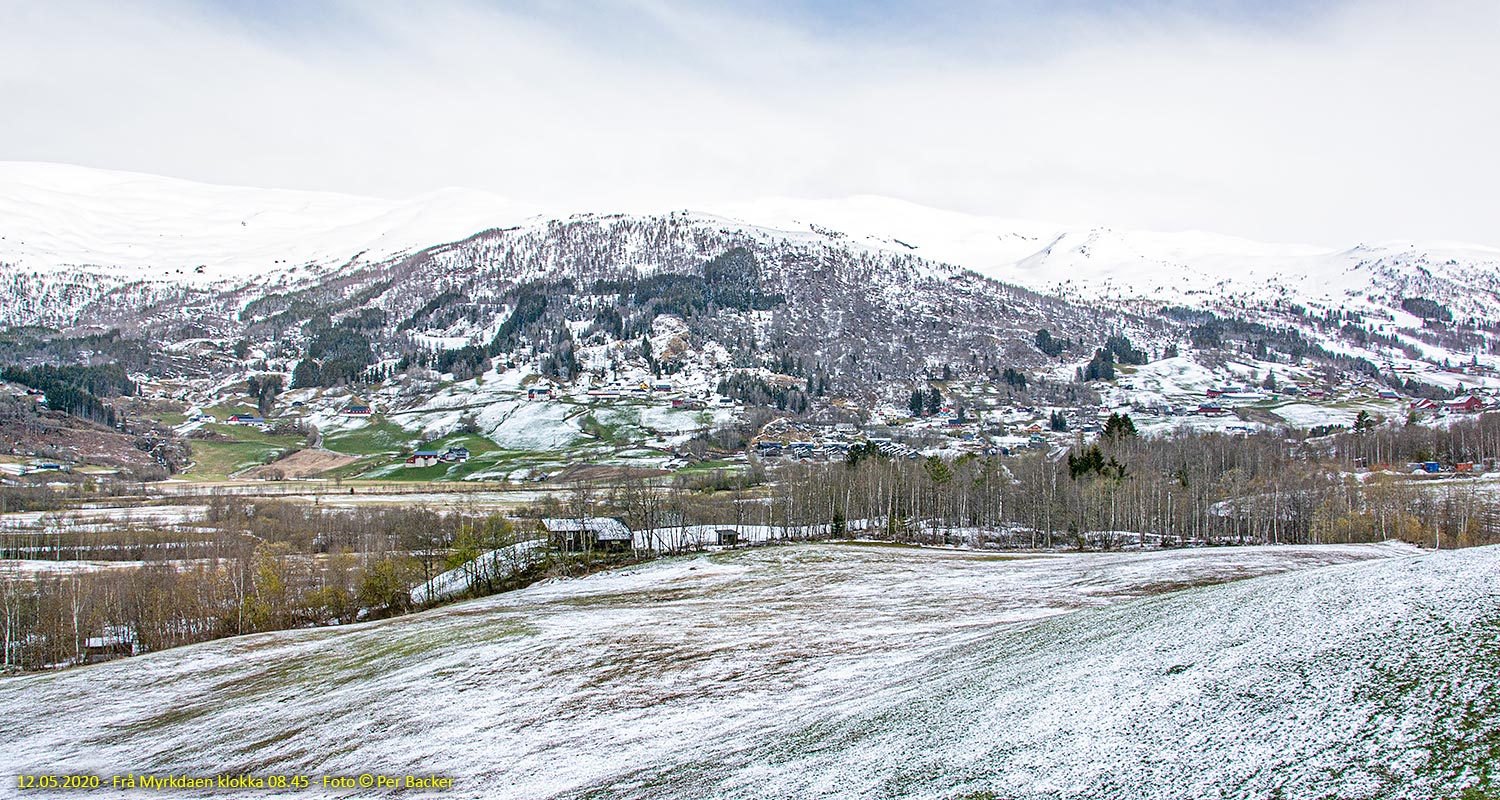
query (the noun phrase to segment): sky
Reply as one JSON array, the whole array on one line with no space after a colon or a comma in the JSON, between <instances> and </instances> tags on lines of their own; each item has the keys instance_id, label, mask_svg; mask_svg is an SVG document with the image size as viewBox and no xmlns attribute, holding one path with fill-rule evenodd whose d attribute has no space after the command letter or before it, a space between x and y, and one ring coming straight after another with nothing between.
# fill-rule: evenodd
<instances>
[{"instance_id":1,"label":"sky","mask_svg":"<svg viewBox=\"0 0 1500 800\"><path fill-rule=\"evenodd\" d=\"M833 198L871 193L968 213L1069 224L1172 231L1199 229L1262 239L1336 245L1401 239L1448 240L1500 245L1499 103L1500 3L1481 1L1104 0L872 0L864 2L682 0L349 2L292 2L137 0L132 3L0 0L0 160L51 161L221 183L404 197L453 186L481 189L561 212L696 208L766 197Z\"/></svg>"}]
</instances>

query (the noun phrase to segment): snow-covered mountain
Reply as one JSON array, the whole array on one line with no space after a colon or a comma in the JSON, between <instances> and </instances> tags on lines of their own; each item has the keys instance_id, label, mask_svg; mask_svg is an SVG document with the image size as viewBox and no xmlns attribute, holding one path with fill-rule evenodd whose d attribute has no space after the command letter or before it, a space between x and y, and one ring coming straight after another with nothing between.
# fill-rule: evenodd
<instances>
[{"instance_id":1,"label":"snow-covered mountain","mask_svg":"<svg viewBox=\"0 0 1500 800\"><path fill-rule=\"evenodd\" d=\"M451 188L400 201L330 193L216 186L162 177L53 164L0 161L0 259L15 269L45 272L82 269L125 280L164 280L193 285L256 277L297 268L314 269L356 261L375 262L430 245L463 238L489 227L513 225L540 211L492 194Z\"/></svg>"},{"instance_id":2,"label":"snow-covered mountain","mask_svg":"<svg viewBox=\"0 0 1500 800\"><path fill-rule=\"evenodd\" d=\"M1424 294L1477 317L1500 310L1500 248L1471 244L1394 241L1341 246L1269 243L1198 231L1168 232L1126 231L1100 227L1078 227L950 212L883 197L862 196L838 200L771 200L726 207L723 215L773 229L820 233L877 248L900 250L928 259L960 265L997 280L1080 301L1144 301L1149 304L1174 303L1199 307L1283 300L1317 308L1385 306L1393 293Z\"/></svg>"},{"instance_id":3,"label":"snow-covered mountain","mask_svg":"<svg viewBox=\"0 0 1500 800\"><path fill-rule=\"evenodd\" d=\"M696 212L550 214L488 194L451 190L401 202L321 193L205 186L173 179L48 164L0 163L0 324L122 329L158 342L249 340L289 366L314 355L317 326L350 321L361 334L360 367L388 368L416 357L447 367L452 360L422 353L475 347L461 373L501 353L560 377L605 371L628 355L654 370L660 357L712 373L756 365L774 380L890 398L931 374L989 375L1011 366L1068 383L1112 333L1123 333L1149 358L1206 350L1242 358L1247 377L1308 359L1404 386L1407 375L1476 361L1487 372L1500 368L1500 250L1477 245L1394 243L1340 247L1264 243L1200 232L1160 233L1088 228L974 216L869 195L838 200L762 200ZM677 317L671 354L640 340L662 315ZM1068 344L1045 356L1031 341L1045 327ZM1430 376L1418 382L1462 390Z\"/></svg>"},{"instance_id":4,"label":"snow-covered mountain","mask_svg":"<svg viewBox=\"0 0 1500 800\"><path fill-rule=\"evenodd\" d=\"M202 287L313 278L331 269L378 263L494 228L548 224L542 210L483 192L450 189L400 201L328 193L213 186L167 178L54 164L0 162L0 262L8 279L0 290L0 322L23 322L45 311L23 308L45 297L52 318L78 304L56 296L58 285L87 286L83 299L135 282ZM969 215L870 195L834 200L771 199L704 210L718 225L774 232L784 239L832 241L860 249L902 253L966 268L986 277L1083 302L1136 300L1203 307L1288 301L1319 309L1387 305L1392 294L1425 294L1467 315L1484 316L1500 306L1500 249L1478 245L1395 242L1338 247L1266 243L1208 233L1123 231Z\"/></svg>"}]
</instances>

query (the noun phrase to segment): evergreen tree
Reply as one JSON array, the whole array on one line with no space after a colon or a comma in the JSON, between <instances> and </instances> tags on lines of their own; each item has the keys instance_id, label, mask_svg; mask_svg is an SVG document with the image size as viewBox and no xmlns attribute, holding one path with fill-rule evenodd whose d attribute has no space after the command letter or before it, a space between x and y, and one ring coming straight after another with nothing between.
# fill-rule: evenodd
<instances>
[{"instance_id":1,"label":"evergreen tree","mask_svg":"<svg viewBox=\"0 0 1500 800\"><path fill-rule=\"evenodd\" d=\"M293 372L293 387L298 388L314 387L320 385L320 376L318 364L309 358L299 361Z\"/></svg>"},{"instance_id":2,"label":"evergreen tree","mask_svg":"<svg viewBox=\"0 0 1500 800\"><path fill-rule=\"evenodd\" d=\"M1112 413L1106 422L1103 432L1104 438L1112 442L1118 442L1125 439L1136 437L1138 433L1131 417L1127 414Z\"/></svg>"},{"instance_id":3,"label":"evergreen tree","mask_svg":"<svg viewBox=\"0 0 1500 800\"><path fill-rule=\"evenodd\" d=\"M1042 353L1051 357L1057 357L1070 345L1070 341L1053 337L1048 329L1044 328L1036 331L1035 345Z\"/></svg>"},{"instance_id":4,"label":"evergreen tree","mask_svg":"<svg viewBox=\"0 0 1500 800\"><path fill-rule=\"evenodd\" d=\"M1094 357L1083 371L1083 379L1088 382L1101 380L1112 381L1116 378L1113 357L1110 351L1105 349L1097 349Z\"/></svg>"},{"instance_id":5,"label":"evergreen tree","mask_svg":"<svg viewBox=\"0 0 1500 800\"><path fill-rule=\"evenodd\" d=\"M835 509L833 513L829 532L830 538L838 539L847 536L847 526L844 516L840 510Z\"/></svg>"}]
</instances>

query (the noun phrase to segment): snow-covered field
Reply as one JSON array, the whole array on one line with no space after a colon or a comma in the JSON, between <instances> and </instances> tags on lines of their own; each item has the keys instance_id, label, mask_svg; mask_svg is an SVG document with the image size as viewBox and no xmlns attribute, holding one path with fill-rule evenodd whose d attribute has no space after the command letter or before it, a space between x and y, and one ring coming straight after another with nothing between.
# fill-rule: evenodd
<instances>
[{"instance_id":1,"label":"snow-covered field","mask_svg":"<svg viewBox=\"0 0 1500 800\"><path fill-rule=\"evenodd\" d=\"M202 521L206 518L208 507L200 505L142 506L99 507L76 510L37 512L13 512L0 514L0 529L14 529L88 531L113 530L124 526L145 527L180 526Z\"/></svg>"},{"instance_id":2,"label":"snow-covered field","mask_svg":"<svg viewBox=\"0 0 1500 800\"><path fill-rule=\"evenodd\" d=\"M1500 553L1493 548L1426 554L1398 545L1252 548L1020 557L906 548L826 544L761 548L666 560L635 569L568 580L381 623L243 637L58 673L0 680L0 772L82 771L172 774L449 775L457 781L447 797L1169 797L1452 796L1473 781L1495 735L1495 635L1500 623Z\"/></svg>"}]
</instances>

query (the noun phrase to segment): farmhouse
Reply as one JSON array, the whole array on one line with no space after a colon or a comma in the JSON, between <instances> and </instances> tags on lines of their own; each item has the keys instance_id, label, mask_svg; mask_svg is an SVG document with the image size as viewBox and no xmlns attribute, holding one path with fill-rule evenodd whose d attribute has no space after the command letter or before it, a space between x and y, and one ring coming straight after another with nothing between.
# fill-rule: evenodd
<instances>
[{"instance_id":1,"label":"farmhouse","mask_svg":"<svg viewBox=\"0 0 1500 800\"><path fill-rule=\"evenodd\" d=\"M1473 413L1482 410L1484 406L1484 401L1480 398L1472 394L1460 397L1445 402L1445 408L1451 412L1464 413Z\"/></svg>"},{"instance_id":2,"label":"farmhouse","mask_svg":"<svg viewBox=\"0 0 1500 800\"><path fill-rule=\"evenodd\" d=\"M435 465L441 461L443 454L435 450L420 450L415 452L407 458L405 463L409 466L420 467L427 467Z\"/></svg>"},{"instance_id":3,"label":"farmhouse","mask_svg":"<svg viewBox=\"0 0 1500 800\"><path fill-rule=\"evenodd\" d=\"M585 517L581 518L545 518L540 521L540 528L554 547L567 552L581 552L589 550L621 551L630 549L633 537L630 529L618 519L605 517Z\"/></svg>"}]
</instances>

